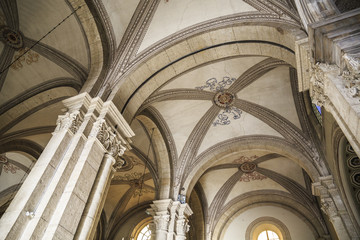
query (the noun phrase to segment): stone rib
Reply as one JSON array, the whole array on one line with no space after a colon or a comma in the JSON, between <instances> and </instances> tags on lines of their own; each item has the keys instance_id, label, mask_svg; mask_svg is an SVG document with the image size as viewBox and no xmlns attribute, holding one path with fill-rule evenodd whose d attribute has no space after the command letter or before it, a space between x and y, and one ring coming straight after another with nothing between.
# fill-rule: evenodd
<instances>
[{"instance_id":1,"label":"stone rib","mask_svg":"<svg viewBox=\"0 0 360 240\"><path fill-rule=\"evenodd\" d=\"M277 131L287 139L293 142L305 152L312 156L314 152L310 152L307 150L313 146L300 130L296 126L286 119L273 111L266 108L257 104L249 102L244 100L236 99L234 106L248 113L261 120Z\"/></svg>"},{"instance_id":2,"label":"stone rib","mask_svg":"<svg viewBox=\"0 0 360 240\"><path fill-rule=\"evenodd\" d=\"M0 92L2 88L6 78L7 74L9 70L10 65L12 61L15 51L14 49L7 45L5 45L0 57L0 72L1 70L0 79Z\"/></svg>"},{"instance_id":3,"label":"stone rib","mask_svg":"<svg viewBox=\"0 0 360 240\"><path fill-rule=\"evenodd\" d=\"M247 70L236 80L234 84L230 86L228 90L232 92L236 93L240 91L265 74L271 70L279 66L285 65L289 65L286 62L272 58L268 58L251 67Z\"/></svg>"},{"instance_id":4,"label":"stone rib","mask_svg":"<svg viewBox=\"0 0 360 240\"><path fill-rule=\"evenodd\" d=\"M18 14L17 1L15 0L1 0L0 2L0 6L2 9L6 19L6 23L10 28L14 30L18 30L19 28L19 18Z\"/></svg>"},{"instance_id":5,"label":"stone rib","mask_svg":"<svg viewBox=\"0 0 360 240\"><path fill-rule=\"evenodd\" d=\"M238 171L232 175L224 184L219 190L216 194L209 208L209 213L208 217L207 222L210 226L210 227L214 224L215 220L220 212L229 194L239 179L243 174L241 171Z\"/></svg>"},{"instance_id":6,"label":"stone rib","mask_svg":"<svg viewBox=\"0 0 360 240\"><path fill-rule=\"evenodd\" d=\"M77 79L81 80L82 84L86 81L88 74L88 73L85 67L80 64L79 62L56 49L49 46L43 43L39 43L33 47L32 50L33 50L47 58L55 63L71 74L71 75ZM29 47L33 46L36 41L27 37L24 37L24 46Z\"/></svg>"},{"instance_id":7,"label":"stone rib","mask_svg":"<svg viewBox=\"0 0 360 240\"><path fill-rule=\"evenodd\" d=\"M212 105L209 109L199 121L194 128L186 142L184 146L180 155L179 160L177 175L176 184L180 184L181 178L187 165L192 162L195 157L202 142L207 132L215 118L220 110L218 106Z\"/></svg>"},{"instance_id":8,"label":"stone rib","mask_svg":"<svg viewBox=\"0 0 360 240\"><path fill-rule=\"evenodd\" d=\"M212 100L214 97L214 93L205 91L201 91L192 89L174 89L172 90L167 90L161 91L147 99L138 111L139 112L141 112L152 104L156 102L164 101L169 100Z\"/></svg>"}]
</instances>

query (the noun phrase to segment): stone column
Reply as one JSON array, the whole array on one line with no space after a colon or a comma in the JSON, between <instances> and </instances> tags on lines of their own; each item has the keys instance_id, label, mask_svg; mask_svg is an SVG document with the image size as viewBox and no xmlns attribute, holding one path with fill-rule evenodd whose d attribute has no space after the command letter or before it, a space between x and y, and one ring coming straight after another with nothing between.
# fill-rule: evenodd
<instances>
[{"instance_id":1,"label":"stone column","mask_svg":"<svg viewBox=\"0 0 360 240\"><path fill-rule=\"evenodd\" d=\"M187 203L182 204L178 201L173 201L169 199L168 199L154 201L151 205L151 209L147 210L149 214L153 216L155 227L155 240L186 240L186 234L189 229L188 221L188 217L193 213Z\"/></svg>"},{"instance_id":2,"label":"stone column","mask_svg":"<svg viewBox=\"0 0 360 240\"><path fill-rule=\"evenodd\" d=\"M101 167L99 171L92 191L80 222L78 230L76 234L75 239L93 239L97 225L99 219L105 202L105 195L106 197L110 186L111 180L115 171L115 169L111 167L116 163L115 159L110 153L106 153L103 160Z\"/></svg>"},{"instance_id":3,"label":"stone column","mask_svg":"<svg viewBox=\"0 0 360 240\"><path fill-rule=\"evenodd\" d=\"M115 156L120 154L129 146L128 139L134 135L130 128L116 108L111 102L102 102L100 98L92 98L86 93L84 93L63 101L68 110L65 115L59 116L56 128L51 139L7 210L0 222L0 239L73 239L77 231L84 209L97 209L93 211L88 211L84 214L89 218L95 219L99 208L100 201L90 207L87 203L91 204L89 197L94 200L97 192L102 191L106 184L97 184L96 179L108 178L110 164L103 163L105 153Z\"/></svg>"},{"instance_id":4,"label":"stone column","mask_svg":"<svg viewBox=\"0 0 360 240\"><path fill-rule=\"evenodd\" d=\"M177 210L177 215L175 231L176 235L175 239L178 240L185 240L186 238L186 233L189 231L190 227L188 217L193 213L188 204L180 204L179 202L179 207Z\"/></svg>"},{"instance_id":5,"label":"stone column","mask_svg":"<svg viewBox=\"0 0 360 240\"><path fill-rule=\"evenodd\" d=\"M326 214L333 226L339 238L343 240L352 239L358 239L358 238L354 224L353 224L349 215L342 200L338 189L335 184L331 175L323 177L319 177L319 182L312 183L312 190L314 195L320 197L320 203L322 211Z\"/></svg>"}]
</instances>

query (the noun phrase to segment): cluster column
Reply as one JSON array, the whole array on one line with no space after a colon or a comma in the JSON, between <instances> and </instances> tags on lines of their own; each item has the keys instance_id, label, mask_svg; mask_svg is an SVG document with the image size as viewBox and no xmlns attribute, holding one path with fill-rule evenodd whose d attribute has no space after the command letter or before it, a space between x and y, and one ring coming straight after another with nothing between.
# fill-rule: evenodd
<instances>
[{"instance_id":1,"label":"cluster column","mask_svg":"<svg viewBox=\"0 0 360 240\"><path fill-rule=\"evenodd\" d=\"M152 231L156 230L155 231L155 237L153 234L154 239L159 240L186 240L186 234L189 230L188 218L192 213L192 211L187 203L183 203L183 204L178 201L174 201L170 199L164 199L155 201L151 204L151 208L146 211L153 216L153 227Z\"/></svg>"},{"instance_id":2,"label":"cluster column","mask_svg":"<svg viewBox=\"0 0 360 240\"><path fill-rule=\"evenodd\" d=\"M119 158L129 146L129 140L134 134L112 102L104 102L99 98L92 98L86 93L84 93L63 101L68 111L63 115L59 116L53 136L2 218L0 222L0 239L72 239L77 238L85 239L90 237L92 232L96 227L97 222L103 203L103 199L107 192L112 173L112 165L121 159Z\"/></svg>"}]
</instances>

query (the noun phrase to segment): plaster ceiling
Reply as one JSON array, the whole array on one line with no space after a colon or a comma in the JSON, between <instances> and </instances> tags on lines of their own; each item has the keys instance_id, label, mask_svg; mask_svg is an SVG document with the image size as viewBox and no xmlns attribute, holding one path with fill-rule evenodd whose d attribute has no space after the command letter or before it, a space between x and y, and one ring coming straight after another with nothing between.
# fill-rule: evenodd
<instances>
[{"instance_id":1,"label":"plaster ceiling","mask_svg":"<svg viewBox=\"0 0 360 240\"><path fill-rule=\"evenodd\" d=\"M140 44L139 52L145 49L160 40L174 33L183 29L205 21L228 15L254 11L258 11L243 0L226 0L222 1L210 0L202 0L198 1L186 0L181 1L160 1L159 5L155 13L148 30L141 45Z\"/></svg>"},{"instance_id":2,"label":"plaster ceiling","mask_svg":"<svg viewBox=\"0 0 360 240\"><path fill-rule=\"evenodd\" d=\"M272 191L297 196L295 191L306 192L308 176L285 149L283 155L271 151L271 143L282 149L281 143L289 144L285 147L302 146L300 142L309 137L303 128L305 116L299 115L302 98L295 94L296 80L294 73L294 38L284 29L265 26L252 26L235 24L228 28L217 26L212 31L193 35L177 45L173 43L153 58L143 58L124 78L119 91L114 91L114 101L130 124L136 135L133 139L132 149L124 153L125 167L116 171L105 204L104 211L109 224L109 231L116 231L116 225L126 213L161 196L159 175L164 174L173 177L164 181L170 195L183 185L189 188L184 191L189 196L195 185L202 190L209 207L215 198L225 205L237 198L256 191ZM37 146L44 147L56 122L56 118L62 112L60 101L78 93L88 76L92 62L89 41L84 32L85 27L74 14L31 51L18 69L11 68L0 75L2 84L0 100L0 133L4 138L30 141ZM145 29L143 33L132 37L128 24L133 24L140 11L135 10L144 2L138 1L127 1L103 0L102 4L104 12L102 21L109 23L108 32L118 47L122 39L126 45L121 49L139 49L138 53L175 34L184 33L189 28L239 14L260 12L245 1L228 0L224 1L209 0L160 1L148 23L143 19L144 26L135 28L135 32ZM6 0L13 12L9 15L0 14L10 27L22 31L27 48L73 11L68 1L41 1L20 0L16 1ZM255 179L246 180L246 174L239 174L239 166L245 162L237 162L243 155L256 162ZM1 43L1 70L10 63L18 51ZM214 100L218 93L225 102L232 96L231 105L221 108ZM266 142L270 146L252 147L250 141ZM231 149L230 142L249 149L238 151ZM227 182L235 173L237 178L229 188ZM135 55L125 52L124 59L135 59ZM236 40L257 42L249 42L226 44ZM207 165L202 162L207 156L210 160ZM225 188L230 190L220 197ZM21 162L23 157L18 156L16 161ZM135 43L123 40L136 39ZM225 42L224 46L211 47ZM226 98L223 92L229 93Z\"/></svg>"}]
</instances>

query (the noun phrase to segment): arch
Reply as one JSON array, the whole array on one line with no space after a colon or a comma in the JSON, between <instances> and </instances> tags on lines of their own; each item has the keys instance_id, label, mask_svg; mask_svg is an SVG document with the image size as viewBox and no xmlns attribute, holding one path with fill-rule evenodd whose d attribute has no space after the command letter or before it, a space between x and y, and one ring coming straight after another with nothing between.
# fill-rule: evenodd
<instances>
[{"instance_id":1,"label":"arch","mask_svg":"<svg viewBox=\"0 0 360 240\"><path fill-rule=\"evenodd\" d=\"M80 0L78 1L69 1L69 3L73 9L77 9L78 7L82 7L77 11L77 15L80 22L85 33L89 48L90 54L90 61L91 59L90 69L85 82L81 91L82 92L89 92L94 95L91 91L93 87L98 80L102 80L101 75L103 71L104 63L104 51L105 49L100 38L97 36L101 36L98 24L94 17L93 13L91 12L92 6L84 0Z\"/></svg>"},{"instance_id":2,"label":"arch","mask_svg":"<svg viewBox=\"0 0 360 240\"><path fill-rule=\"evenodd\" d=\"M346 165L345 152L346 144L348 141L344 134L338 125L335 123L333 127L332 143L334 154L335 167L334 176L337 181L341 196L346 207L348 211L347 211L354 225L360 227L360 216L358 204L354 198L351 193L350 184L348 178L349 178L348 174L348 170Z\"/></svg>"},{"instance_id":3,"label":"arch","mask_svg":"<svg viewBox=\"0 0 360 240\"><path fill-rule=\"evenodd\" d=\"M153 145L156 150L155 152L159 155L157 157L158 161L157 166L157 170L159 182L159 189L158 193L159 199L165 199L169 197L171 191L172 181L171 174L172 176L172 164L170 164L170 160L168 154L168 148L164 139L166 139L163 135L162 131L160 131L161 127L158 127L156 123L151 120L148 116L140 115L136 118L143 123L147 129L154 129L152 139Z\"/></svg>"},{"instance_id":4,"label":"arch","mask_svg":"<svg viewBox=\"0 0 360 240\"><path fill-rule=\"evenodd\" d=\"M166 48L153 54L151 59L147 59L140 62L130 71L120 78L113 85L114 92L108 98L113 99L119 109L121 109L125 119L131 120L145 99L160 86L171 78L199 65L216 60L243 55L257 55L273 57L284 61L295 67L296 67L294 52L294 47L295 41L294 36L286 31L274 27L254 25L256 26L237 26L228 26L221 29L211 29L207 32L199 35L190 35L188 40L184 40ZM260 38L257 31L263 31L269 33ZM209 56L207 60L203 56Z\"/></svg>"},{"instance_id":5,"label":"arch","mask_svg":"<svg viewBox=\"0 0 360 240\"><path fill-rule=\"evenodd\" d=\"M24 139L14 139L16 140L11 140L7 142L0 145L0 153L3 153L11 151L18 151L26 153L30 155L36 159L38 159L43 150L43 148L38 144L30 140Z\"/></svg>"},{"instance_id":6,"label":"arch","mask_svg":"<svg viewBox=\"0 0 360 240\"><path fill-rule=\"evenodd\" d=\"M223 207L221 211L220 216L217 220L215 224L212 228L212 239L218 239L225 228L230 224L232 219L237 215L242 213L249 209L254 208L261 206L276 206L282 208L291 212L303 221L307 225L314 235L316 237L322 236L327 233L327 229L325 223L319 219L308 209L290 195L286 193L280 191L268 190L260 190L258 191L249 192L238 197L232 200Z\"/></svg>"},{"instance_id":7,"label":"arch","mask_svg":"<svg viewBox=\"0 0 360 240\"><path fill-rule=\"evenodd\" d=\"M247 228L245 238L245 240L249 240L253 239L255 229L259 227L264 224L270 224L275 226L280 232L282 236L281 240L291 240L291 236L289 231L285 224L283 223L279 220L275 218L271 217L260 217L252 222Z\"/></svg>"},{"instance_id":8,"label":"arch","mask_svg":"<svg viewBox=\"0 0 360 240\"><path fill-rule=\"evenodd\" d=\"M217 161L222 158L227 156L227 154L251 150L256 150L267 151L270 153L274 153L282 155L292 160L305 170L313 181L316 181L321 175L312 161L301 152L294 147L293 144L281 138L269 136L252 135L250 136L240 137L231 139L218 144L216 146L206 150L196 157L196 158L189 168L187 174L184 178L183 186L186 190L186 194L189 198L192 189L203 173Z\"/></svg>"}]
</instances>

